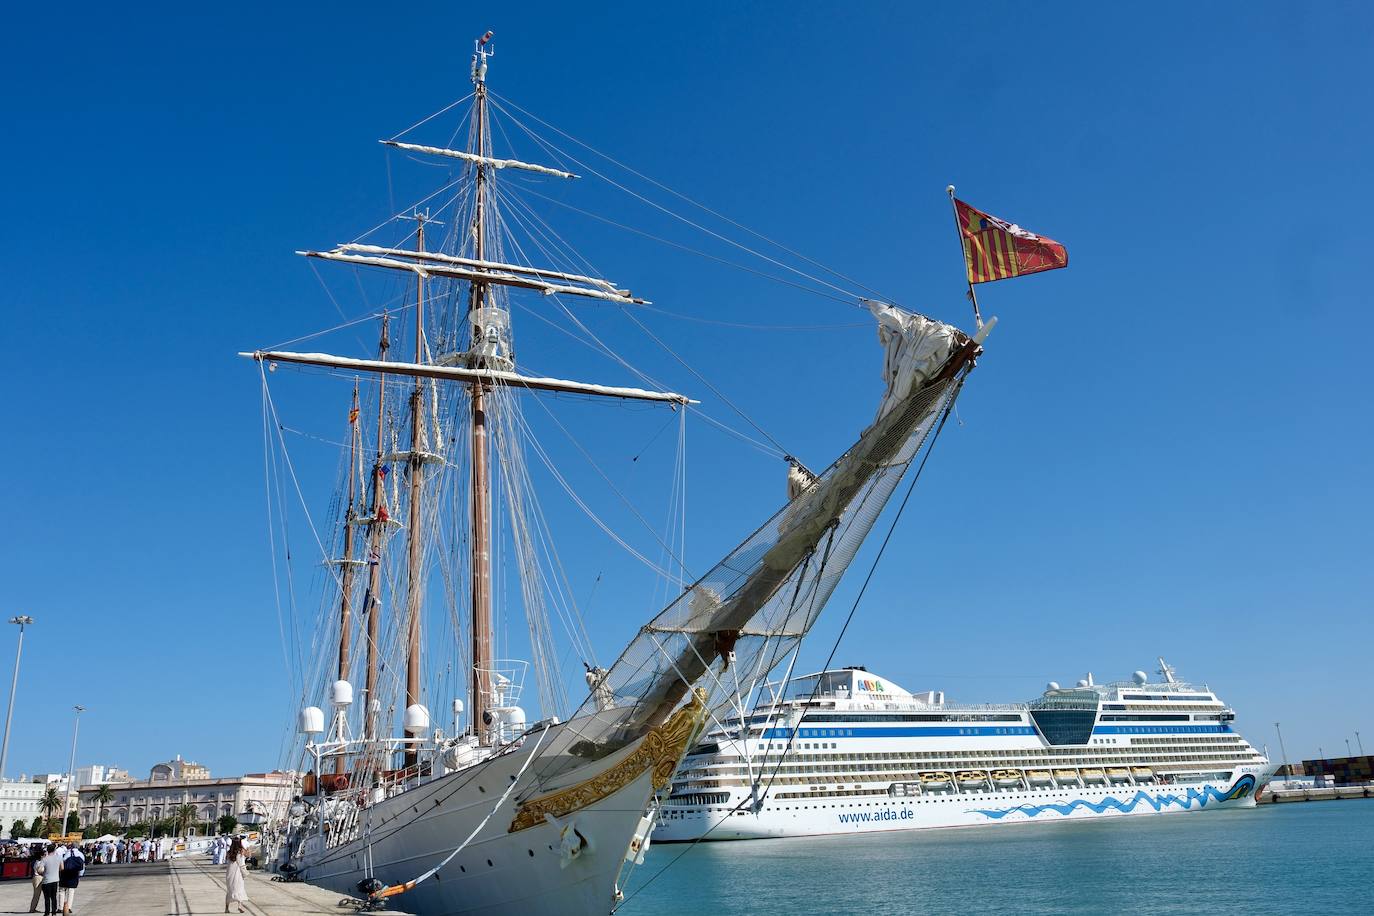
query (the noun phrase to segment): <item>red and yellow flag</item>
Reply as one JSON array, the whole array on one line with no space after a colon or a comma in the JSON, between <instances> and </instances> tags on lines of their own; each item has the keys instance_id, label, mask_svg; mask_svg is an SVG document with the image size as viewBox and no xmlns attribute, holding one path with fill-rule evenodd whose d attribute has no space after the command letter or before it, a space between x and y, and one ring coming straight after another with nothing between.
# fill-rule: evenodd
<instances>
[{"instance_id":1,"label":"red and yellow flag","mask_svg":"<svg viewBox=\"0 0 1374 916\"><path fill-rule=\"evenodd\" d=\"M1039 236L978 210L955 198L956 216L963 244L969 284L988 282L1066 267L1068 259L1065 247L1050 239Z\"/></svg>"}]
</instances>

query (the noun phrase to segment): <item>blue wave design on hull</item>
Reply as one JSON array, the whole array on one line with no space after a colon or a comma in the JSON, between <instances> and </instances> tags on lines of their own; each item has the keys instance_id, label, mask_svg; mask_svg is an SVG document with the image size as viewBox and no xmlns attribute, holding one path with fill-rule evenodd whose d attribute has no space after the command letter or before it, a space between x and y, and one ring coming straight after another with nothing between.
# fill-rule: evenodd
<instances>
[{"instance_id":1,"label":"blue wave design on hull","mask_svg":"<svg viewBox=\"0 0 1374 916\"><path fill-rule=\"evenodd\" d=\"M1042 805L1022 805L1005 809L973 809L973 813L979 813L994 819L1000 819L1010 814L1019 812L1033 818L1050 810L1065 816L1080 808L1088 809L1100 815L1111 809L1130 814L1142 801L1158 812L1171 805L1176 805L1186 810L1191 809L1195 802L1199 808L1203 808L1210 802L1221 802L1243 798L1250 794L1255 784L1255 777L1248 774L1241 777L1228 789L1220 790L1210 786L1204 786L1201 791L1190 787L1184 796L1169 794L1154 796L1143 790L1137 792L1134 797L1124 801L1110 796L1097 803L1085 799L1076 799L1066 803L1049 803Z\"/></svg>"}]
</instances>

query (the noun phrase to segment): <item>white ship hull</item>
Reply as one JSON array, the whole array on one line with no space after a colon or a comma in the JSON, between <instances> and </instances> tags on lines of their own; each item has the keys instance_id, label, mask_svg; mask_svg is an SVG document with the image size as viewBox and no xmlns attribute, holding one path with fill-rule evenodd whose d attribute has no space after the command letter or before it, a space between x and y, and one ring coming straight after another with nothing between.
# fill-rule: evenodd
<instances>
[{"instance_id":1,"label":"white ship hull","mask_svg":"<svg viewBox=\"0 0 1374 916\"><path fill-rule=\"evenodd\" d=\"M1233 730L1234 713L1207 688L1178 682L1161 659L1167 679L1151 685L1140 671L1129 681L1097 686L1087 679L1067 691L1052 683L1041 698L1026 704L950 705L938 691L915 695L863 669L838 669L795 679L795 694L716 727L686 756L654 829L653 841L734 840L1052 821L1248 807L1272 777L1277 767Z\"/></svg>"},{"instance_id":2,"label":"white ship hull","mask_svg":"<svg viewBox=\"0 0 1374 916\"><path fill-rule=\"evenodd\" d=\"M1274 766L1244 769L1228 784L1098 786L1069 789L1053 788L989 792L930 793L915 798L832 798L817 804L768 804L757 814L722 811L706 811L663 818L655 827L652 840L657 843L736 840L849 834L1022 823L1036 823L1254 807L1256 786L1262 787L1272 777Z\"/></svg>"},{"instance_id":3,"label":"white ship hull","mask_svg":"<svg viewBox=\"0 0 1374 916\"><path fill-rule=\"evenodd\" d=\"M488 821L463 851L433 877L391 900L397 909L426 916L457 916L461 914L553 914L609 912L614 901L617 877L653 791L651 770L645 769L608 794L560 819L562 825L571 824L587 843L575 857L565 854L560 826L545 820L515 832L510 829L523 799L534 789L532 777L542 761L534 761L508 798L497 804L532 749L528 746L480 765L444 776L371 806L371 835L326 850L321 836L306 837L296 858L303 881L359 897L358 883L371 876L393 887L414 879L441 862L487 817ZM572 771L562 783L569 786L606 773L634 752L638 742L612 756Z\"/></svg>"}]
</instances>

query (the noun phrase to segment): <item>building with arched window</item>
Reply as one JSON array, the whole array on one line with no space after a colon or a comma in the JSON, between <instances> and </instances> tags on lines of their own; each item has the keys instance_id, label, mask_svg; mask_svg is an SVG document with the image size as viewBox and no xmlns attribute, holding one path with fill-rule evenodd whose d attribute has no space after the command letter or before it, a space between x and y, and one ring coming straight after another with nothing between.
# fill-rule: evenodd
<instances>
[{"instance_id":1,"label":"building with arched window","mask_svg":"<svg viewBox=\"0 0 1374 916\"><path fill-rule=\"evenodd\" d=\"M284 813L291 799L293 774L276 771L213 779L207 767L178 758L152 767L149 778L109 785L111 798L102 804L96 800L100 785L80 786L78 809L82 827L92 826L103 819L123 828L133 824L144 824L177 817L184 804L193 806L198 824L213 823L225 814L240 818L250 810L266 815ZM193 834L202 832L203 826L193 826L187 831Z\"/></svg>"}]
</instances>

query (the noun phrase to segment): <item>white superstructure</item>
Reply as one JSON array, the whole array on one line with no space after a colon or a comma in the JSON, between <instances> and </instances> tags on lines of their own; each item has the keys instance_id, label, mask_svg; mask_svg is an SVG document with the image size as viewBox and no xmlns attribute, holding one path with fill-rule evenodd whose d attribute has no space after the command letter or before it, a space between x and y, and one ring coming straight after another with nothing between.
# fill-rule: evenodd
<instances>
[{"instance_id":1,"label":"white superstructure","mask_svg":"<svg viewBox=\"0 0 1374 916\"><path fill-rule=\"evenodd\" d=\"M1051 683L1041 697L1025 704L965 705L946 703L942 692L912 693L859 667L833 670L794 679L784 697L763 704L743 722L738 717L710 732L683 760L652 836L658 842L765 838L1021 822L1250 806L1277 768L1233 729L1234 713L1208 687L1182 683L1160 658L1160 680L1153 682L1141 671L1128 681L1099 685L1089 675L1070 689Z\"/></svg>"}]
</instances>

